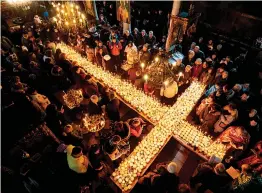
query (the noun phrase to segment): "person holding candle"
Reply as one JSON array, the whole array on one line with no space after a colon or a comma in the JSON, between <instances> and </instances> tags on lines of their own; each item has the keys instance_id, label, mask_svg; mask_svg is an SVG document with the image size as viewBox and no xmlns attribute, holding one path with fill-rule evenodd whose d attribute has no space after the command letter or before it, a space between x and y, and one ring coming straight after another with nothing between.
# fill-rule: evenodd
<instances>
[{"instance_id":1,"label":"person holding candle","mask_svg":"<svg viewBox=\"0 0 262 193\"><path fill-rule=\"evenodd\" d=\"M194 58L195 54L193 50L189 50L188 53L188 55L187 56L183 58L182 62L183 64L193 66L194 62Z\"/></svg>"},{"instance_id":2,"label":"person holding candle","mask_svg":"<svg viewBox=\"0 0 262 193\"><path fill-rule=\"evenodd\" d=\"M191 71L192 67L189 65L188 64L185 68L183 75L181 76L179 80L180 80L179 82L179 86L184 85L186 85L190 83L191 81L191 76L192 72Z\"/></svg>"},{"instance_id":3,"label":"person holding candle","mask_svg":"<svg viewBox=\"0 0 262 193\"><path fill-rule=\"evenodd\" d=\"M214 104L214 100L213 96L209 96L209 97L203 99L200 104L196 109L196 116L197 114L200 118L201 120L201 116L200 116L204 111L208 106L209 108L209 106Z\"/></svg>"},{"instance_id":4,"label":"person holding candle","mask_svg":"<svg viewBox=\"0 0 262 193\"><path fill-rule=\"evenodd\" d=\"M154 46L156 42L156 38L153 33L153 31L149 31L149 34L146 40L146 43L149 44L150 47L153 47Z\"/></svg>"},{"instance_id":5,"label":"person holding candle","mask_svg":"<svg viewBox=\"0 0 262 193\"><path fill-rule=\"evenodd\" d=\"M185 66L182 62L182 60L181 59L177 59L173 70L175 73L176 74L177 74L178 76L179 72L184 72Z\"/></svg>"},{"instance_id":6,"label":"person holding candle","mask_svg":"<svg viewBox=\"0 0 262 193\"><path fill-rule=\"evenodd\" d=\"M202 72L202 73L199 80L201 82L204 84L208 85L212 82L213 78L213 68L211 67L212 68L208 68L207 71Z\"/></svg>"}]
</instances>

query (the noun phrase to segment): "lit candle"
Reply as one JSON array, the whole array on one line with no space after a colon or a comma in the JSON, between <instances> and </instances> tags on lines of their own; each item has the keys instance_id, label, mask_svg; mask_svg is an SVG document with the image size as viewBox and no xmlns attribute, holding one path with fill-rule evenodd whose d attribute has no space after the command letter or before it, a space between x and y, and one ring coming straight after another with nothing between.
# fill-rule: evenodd
<instances>
[{"instance_id":1,"label":"lit candle","mask_svg":"<svg viewBox=\"0 0 262 193\"><path fill-rule=\"evenodd\" d=\"M142 72L144 72L144 69L145 65L146 64L142 63L141 62Z\"/></svg>"}]
</instances>

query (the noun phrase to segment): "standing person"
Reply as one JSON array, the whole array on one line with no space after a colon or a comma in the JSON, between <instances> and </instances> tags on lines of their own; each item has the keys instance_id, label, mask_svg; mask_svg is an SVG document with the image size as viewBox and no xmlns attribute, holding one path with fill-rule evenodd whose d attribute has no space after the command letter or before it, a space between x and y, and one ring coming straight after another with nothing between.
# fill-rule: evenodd
<instances>
[{"instance_id":1,"label":"standing person","mask_svg":"<svg viewBox=\"0 0 262 193\"><path fill-rule=\"evenodd\" d=\"M85 49L85 50L87 57L88 61L90 61L90 62L94 63L95 59L95 50L87 45Z\"/></svg>"},{"instance_id":2,"label":"standing person","mask_svg":"<svg viewBox=\"0 0 262 193\"><path fill-rule=\"evenodd\" d=\"M134 40L134 44L137 46L139 46L139 44L141 40L141 34L137 28L134 28L133 33Z\"/></svg>"},{"instance_id":3,"label":"standing person","mask_svg":"<svg viewBox=\"0 0 262 193\"><path fill-rule=\"evenodd\" d=\"M146 44L147 42L151 48L152 47L154 46L156 42L156 38L153 33L153 31L149 31L149 34L146 40Z\"/></svg>"},{"instance_id":4,"label":"standing person","mask_svg":"<svg viewBox=\"0 0 262 193\"><path fill-rule=\"evenodd\" d=\"M125 48L124 52L127 60L127 63L132 65L137 61L138 61L137 47L136 47L132 41L129 41L126 47Z\"/></svg>"},{"instance_id":5,"label":"standing person","mask_svg":"<svg viewBox=\"0 0 262 193\"><path fill-rule=\"evenodd\" d=\"M90 116L95 115L99 115L103 113L101 107L98 105L99 99L97 95L93 95L90 97L90 101L87 107L88 109L88 113Z\"/></svg>"},{"instance_id":6,"label":"standing person","mask_svg":"<svg viewBox=\"0 0 262 193\"><path fill-rule=\"evenodd\" d=\"M135 84L135 82L137 78L138 64L139 63L136 63L132 66L133 67L128 70L128 80L130 80L132 84Z\"/></svg>"},{"instance_id":7,"label":"standing person","mask_svg":"<svg viewBox=\"0 0 262 193\"><path fill-rule=\"evenodd\" d=\"M119 109L120 103L119 99L117 99L115 94L114 92L110 92L109 95L109 101L107 105L106 106L106 111L108 116L110 120L115 121L120 121L120 114Z\"/></svg>"},{"instance_id":8,"label":"standing person","mask_svg":"<svg viewBox=\"0 0 262 193\"><path fill-rule=\"evenodd\" d=\"M236 108L231 104L227 105L222 109L224 110L220 116L218 121L215 123L214 128L214 132L216 133L220 133L224 131L230 124L238 118L238 112Z\"/></svg>"},{"instance_id":9,"label":"standing person","mask_svg":"<svg viewBox=\"0 0 262 193\"><path fill-rule=\"evenodd\" d=\"M103 49L99 49L96 53L95 56L95 60L97 65L104 68L105 70L105 65L103 64L105 64L104 60L105 52L104 54Z\"/></svg>"},{"instance_id":10,"label":"standing person","mask_svg":"<svg viewBox=\"0 0 262 193\"><path fill-rule=\"evenodd\" d=\"M189 65L188 64L185 68L185 70L183 74L179 80L178 84L179 86L184 85L186 85L190 83L191 81L192 67Z\"/></svg>"},{"instance_id":11,"label":"standing person","mask_svg":"<svg viewBox=\"0 0 262 193\"><path fill-rule=\"evenodd\" d=\"M116 38L114 38L113 37L112 42L109 43L109 48L111 52L111 54L112 60L115 66L115 71L118 71L120 68L121 63L120 58L120 52L122 49L122 45L119 41L118 42Z\"/></svg>"},{"instance_id":12,"label":"standing person","mask_svg":"<svg viewBox=\"0 0 262 193\"><path fill-rule=\"evenodd\" d=\"M202 72L202 62L201 58L197 58L195 62L195 64L192 69L192 78L198 80Z\"/></svg>"},{"instance_id":13,"label":"standing person","mask_svg":"<svg viewBox=\"0 0 262 193\"><path fill-rule=\"evenodd\" d=\"M151 58L151 54L148 49L148 44L147 44L143 45L142 51L141 49L139 52L139 57L140 63L145 63L146 65L150 62Z\"/></svg>"}]
</instances>

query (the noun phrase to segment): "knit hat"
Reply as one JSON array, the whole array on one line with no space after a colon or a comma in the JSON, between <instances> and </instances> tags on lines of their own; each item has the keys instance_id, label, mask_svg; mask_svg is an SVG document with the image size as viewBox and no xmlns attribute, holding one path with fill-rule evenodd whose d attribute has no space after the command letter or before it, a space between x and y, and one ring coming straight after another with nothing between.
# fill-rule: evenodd
<instances>
[{"instance_id":1,"label":"knit hat","mask_svg":"<svg viewBox=\"0 0 262 193\"><path fill-rule=\"evenodd\" d=\"M135 127L138 127L141 123L142 122L138 119L140 118L135 118L131 121L131 125Z\"/></svg>"},{"instance_id":2,"label":"knit hat","mask_svg":"<svg viewBox=\"0 0 262 193\"><path fill-rule=\"evenodd\" d=\"M172 161L172 162L169 163L167 167L167 171L170 173L175 174L177 171L177 164L176 163Z\"/></svg>"},{"instance_id":3,"label":"knit hat","mask_svg":"<svg viewBox=\"0 0 262 193\"><path fill-rule=\"evenodd\" d=\"M73 156L71 157L77 158L81 156L82 154L82 148L80 147L74 147L71 154Z\"/></svg>"}]
</instances>

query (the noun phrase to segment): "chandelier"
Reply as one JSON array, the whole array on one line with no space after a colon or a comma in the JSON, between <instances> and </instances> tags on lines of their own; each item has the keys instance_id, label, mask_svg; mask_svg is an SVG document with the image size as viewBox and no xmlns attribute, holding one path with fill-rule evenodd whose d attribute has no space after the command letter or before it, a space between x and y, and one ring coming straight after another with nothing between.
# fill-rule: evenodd
<instances>
[{"instance_id":1,"label":"chandelier","mask_svg":"<svg viewBox=\"0 0 262 193\"><path fill-rule=\"evenodd\" d=\"M87 26L87 22L86 17L80 10L80 6L75 3L71 2L59 3L52 2L52 5L55 10L56 14L56 16L52 18L53 21L59 29L69 30L70 32L70 29L82 29L86 27Z\"/></svg>"}]
</instances>

